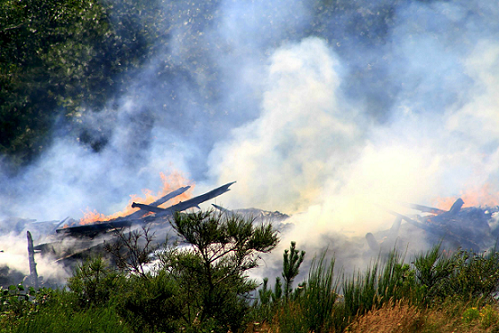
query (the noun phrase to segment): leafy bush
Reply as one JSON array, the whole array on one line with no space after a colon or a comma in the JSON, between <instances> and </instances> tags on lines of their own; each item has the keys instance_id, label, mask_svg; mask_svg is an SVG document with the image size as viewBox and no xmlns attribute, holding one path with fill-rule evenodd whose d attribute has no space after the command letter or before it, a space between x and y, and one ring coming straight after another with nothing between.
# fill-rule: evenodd
<instances>
[{"instance_id":1,"label":"leafy bush","mask_svg":"<svg viewBox=\"0 0 499 333\"><path fill-rule=\"evenodd\" d=\"M474 321L478 321L478 320L480 317L480 312L477 307L472 307L467 309L463 312L462 319L464 323L469 324L473 323Z\"/></svg>"},{"instance_id":2,"label":"leafy bush","mask_svg":"<svg viewBox=\"0 0 499 333\"><path fill-rule=\"evenodd\" d=\"M486 329L492 326L496 326L499 322L499 315L498 311L489 304L482 308L480 311L481 326Z\"/></svg>"},{"instance_id":3,"label":"leafy bush","mask_svg":"<svg viewBox=\"0 0 499 333\"><path fill-rule=\"evenodd\" d=\"M14 326L18 320L29 315L34 312L38 303L44 300L41 296L42 295L46 296L44 290L38 292L32 287L26 290L26 288L22 284L16 285L12 285L5 289L0 287L0 328L4 326Z\"/></svg>"}]
</instances>

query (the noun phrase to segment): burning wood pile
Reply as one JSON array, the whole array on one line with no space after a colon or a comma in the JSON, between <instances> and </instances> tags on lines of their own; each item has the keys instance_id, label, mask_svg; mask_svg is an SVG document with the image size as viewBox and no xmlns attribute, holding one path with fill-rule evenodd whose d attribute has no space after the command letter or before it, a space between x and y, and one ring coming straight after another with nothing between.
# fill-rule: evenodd
<instances>
[{"instance_id":1,"label":"burning wood pile","mask_svg":"<svg viewBox=\"0 0 499 333\"><path fill-rule=\"evenodd\" d=\"M165 208L158 207L166 202L182 194L188 190L190 186L182 187L162 197L150 204L145 204L133 202L131 208L139 208L139 210L129 215L105 221L98 221L94 223L81 225L63 227L56 230L57 233L76 235L82 235L93 236L113 230L136 225L142 225L154 222L164 222L176 212L183 211L195 207L199 208L199 204L214 198L228 191L230 186L236 182L231 182L206 193Z\"/></svg>"},{"instance_id":2,"label":"burning wood pile","mask_svg":"<svg viewBox=\"0 0 499 333\"><path fill-rule=\"evenodd\" d=\"M43 256L48 255L55 258L56 262L63 262L69 264L73 261L87 257L92 254L105 252L104 247L114 240L111 236L116 232L125 229L130 229L153 226L157 229L170 230L169 220L175 212L180 212L192 208L199 208L200 204L217 197L229 191L229 187L236 182L231 182L198 196L174 204L165 208L159 207L171 200L180 196L190 189L190 186L181 187L148 204L133 202L130 207L139 209L122 217L98 220L88 223L67 219L59 223L65 226L56 229L54 234L43 243L34 246L34 250Z\"/></svg>"}]
</instances>

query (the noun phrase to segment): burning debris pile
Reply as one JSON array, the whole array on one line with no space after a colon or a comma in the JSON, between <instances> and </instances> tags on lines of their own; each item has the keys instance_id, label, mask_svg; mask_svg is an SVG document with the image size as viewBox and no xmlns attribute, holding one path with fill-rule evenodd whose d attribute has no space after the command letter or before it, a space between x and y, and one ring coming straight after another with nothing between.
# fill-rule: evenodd
<instances>
[{"instance_id":1,"label":"burning debris pile","mask_svg":"<svg viewBox=\"0 0 499 333\"><path fill-rule=\"evenodd\" d=\"M185 194L192 186L185 186L163 192L159 198L147 198L149 203L133 202L129 205L134 211L107 218L99 214L94 214L98 219L77 221L69 218L59 221L38 222L34 220L14 219L18 235L24 231L31 230L38 234L37 245L33 245L29 231L28 232L29 265L30 269L29 281L39 281L36 277L35 252L37 259L60 263L64 267L70 267L84 259L93 255L106 253L106 246L112 245L116 240L116 232L128 233L145 226L155 234L158 246L171 234L172 228L169 222L174 213L193 208L199 208L200 204L226 193L235 182L231 182L200 195L190 198ZM376 253L389 251L398 246L405 246L410 242L421 250L426 246L443 242L446 248L456 248L471 249L477 252L485 250L494 245L499 236L499 206L487 207L463 207L464 203L463 199L457 199L449 210L445 210L416 204L403 204L412 209L419 210L419 214L411 217L386 209L391 214L397 217L390 230L366 234L366 238L369 248ZM293 222L286 221L290 216L276 211L272 212L254 208L230 210L218 205L212 204L214 208L225 214L235 214L261 222L272 222L277 230L284 232L293 227ZM10 275L8 267L0 267L0 278L4 275ZM415 244L420 235L426 244ZM160 207L169 202L169 207ZM356 238L361 244L363 239ZM20 272L12 270L15 274ZM184 201L178 201L179 197Z\"/></svg>"},{"instance_id":2,"label":"burning debris pile","mask_svg":"<svg viewBox=\"0 0 499 333\"><path fill-rule=\"evenodd\" d=\"M111 230L134 226L147 224L153 222L164 222L176 212L186 210L194 207L199 208L199 204L216 197L228 191L230 186L236 182L232 182L224 185L204 194L176 204L166 208L158 207L166 202L182 194L188 190L190 186L182 187L164 196L150 204L145 204L133 202L131 208L139 208L139 210L129 215L105 221L98 221L94 223L74 226L67 226L57 229L56 232L66 234L95 236L99 234L107 232Z\"/></svg>"},{"instance_id":3,"label":"burning debris pile","mask_svg":"<svg viewBox=\"0 0 499 333\"><path fill-rule=\"evenodd\" d=\"M429 244L435 244L442 241L446 247L455 248L471 249L476 252L482 251L495 245L499 237L499 206L487 207L467 207L463 208L464 201L459 197L448 211L437 208L414 204L405 204L410 208L422 212L413 218L387 209L385 210L396 217L391 229L385 232L379 233L378 237L383 237L383 242L378 242L376 237L372 232L365 235L370 248L374 251L379 251L382 247L387 251L389 247L393 247L397 239L400 234L411 235L411 232L422 232L423 236ZM407 223L402 225L402 220ZM403 232L401 228L405 229Z\"/></svg>"},{"instance_id":4,"label":"burning debris pile","mask_svg":"<svg viewBox=\"0 0 499 333\"><path fill-rule=\"evenodd\" d=\"M215 198L229 191L229 187L236 182L231 182L200 195L172 204L165 208L160 207L168 202L185 194L192 186L185 186L172 191L148 204L136 202L130 204L135 211L119 217L106 218L100 214L92 214L92 221L84 218L79 221L67 218L62 221L37 222L34 220L16 219L17 234L21 235L23 231L28 230L28 247L30 274L25 280L38 282L34 258L37 253L37 259L47 259L51 262L61 263L63 267L72 267L76 263L93 255L101 255L106 252L106 247L117 241L115 236L118 232L129 233L135 230L146 227L155 235L155 241L159 246L171 234L172 228L169 222L174 213L184 211L193 208L199 208L200 204ZM231 214L236 214L262 222L280 222L288 218L288 215L277 212L269 212L256 209L246 209L230 211L220 206L213 204L214 208L224 213ZM30 229L35 231L38 235L38 244L33 246ZM0 277L10 275L8 266L0 272ZM9 284L8 279L4 279L5 284Z\"/></svg>"},{"instance_id":5,"label":"burning debris pile","mask_svg":"<svg viewBox=\"0 0 499 333\"><path fill-rule=\"evenodd\" d=\"M179 202L166 208L161 208L160 206L172 199L176 198L190 189L190 186L181 187L165 195L151 203L147 204L133 202L130 207L140 209L127 215L115 218L102 220L93 221L90 223L78 223L78 221L67 219L59 224L65 225L56 229L49 242L42 243L34 247L35 251L39 252L43 255L52 255L57 262L62 261L69 261L82 258L94 253L99 253L104 251L104 247L106 243L112 241L111 237L115 232L123 230L126 228L131 230L146 226L155 228L160 230L165 229L169 229L169 220L175 212L184 211L191 208L199 208L199 204L219 196L230 190L229 187L236 182L232 182L219 187L211 191L187 200Z\"/></svg>"}]
</instances>

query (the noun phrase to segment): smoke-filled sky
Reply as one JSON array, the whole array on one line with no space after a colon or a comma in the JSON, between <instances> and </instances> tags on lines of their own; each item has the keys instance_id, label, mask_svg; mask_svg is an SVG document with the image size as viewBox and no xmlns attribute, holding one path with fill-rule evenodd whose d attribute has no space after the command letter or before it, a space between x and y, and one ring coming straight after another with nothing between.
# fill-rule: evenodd
<instances>
[{"instance_id":1,"label":"smoke-filled sky","mask_svg":"<svg viewBox=\"0 0 499 333\"><path fill-rule=\"evenodd\" d=\"M104 110L94 110L82 118L82 126L87 134L105 143L98 153L54 126L52 147L38 160L16 177L1 176L0 218L17 216L44 221L71 217L80 218L88 208L107 214L123 209L132 194L141 194L142 189L161 190L160 173L178 172L196 184L194 195L231 181L238 181L217 202L229 208L257 207L297 215L296 222L319 231L333 230L353 235L384 227L393 219L373 204L390 205L396 200L432 205L441 197L458 197L468 191L477 191L486 186L491 194L499 193L499 20L499 3L492 1L313 0L295 1L290 0L214 1L164 1L165 16L174 22L166 40L158 40L158 54L136 76L135 83Z\"/></svg>"}]
</instances>

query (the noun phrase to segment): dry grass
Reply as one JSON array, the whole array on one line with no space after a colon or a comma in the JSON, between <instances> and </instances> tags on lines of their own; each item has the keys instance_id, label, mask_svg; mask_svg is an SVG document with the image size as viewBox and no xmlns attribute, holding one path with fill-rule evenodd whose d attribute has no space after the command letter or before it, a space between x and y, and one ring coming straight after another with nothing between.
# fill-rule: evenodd
<instances>
[{"instance_id":1,"label":"dry grass","mask_svg":"<svg viewBox=\"0 0 499 333\"><path fill-rule=\"evenodd\" d=\"M468 303L458 301L449 300L440 305L440 309L430 309L422 310L403 301L391 302L383 306L379 309L370 311L365 315L357 317L347 328L344 332L355 333L457 333L499 333L499 306L486 306L479 308L474 307ZM264 333L278 333L282 331L278 322L271 326L266 323L253 323L247 327L246 333L260 332ZM479 315L474 319L469 320L466 314L475 310Z\"/></svg>"},{"instance_id":2,"label":"dry grass","mask_svg":"<svg viewBox=\"0 0 499 333\"><path fill-rule=\"evenodd\" d=\"M386 304L381 308L377 310L371 310L366 314L357 318L346 330L346 332L358 333L361 332L392 333L421 332L422 327L424 326L425 318L424 314L415 307L406 304L402 302L397 302L394 304L391 302Z\"/></svg>"},{"instance_id":3,"label":"dry grass","mask_svg":"<svg viewBox=\"0 0 499 333\"><path fill-rule=\"evenodd\" d=\"M442 310L421 310L413 306L410 306L403 302L397 302L385 305L380 309L371 311L364 315L357 318L346 330L346 332L357 333L366 333L370 332L383 333L409 333L413 332L432 333L451 333L458 332L462 333L481 332L486 333L499 332L499 313L498 306L478 309L479 316L475 319L471 320L466 320L465 313L471 309L476 309L461 303L451 304L445 304Z\"/></svg>"}]
</instances>

